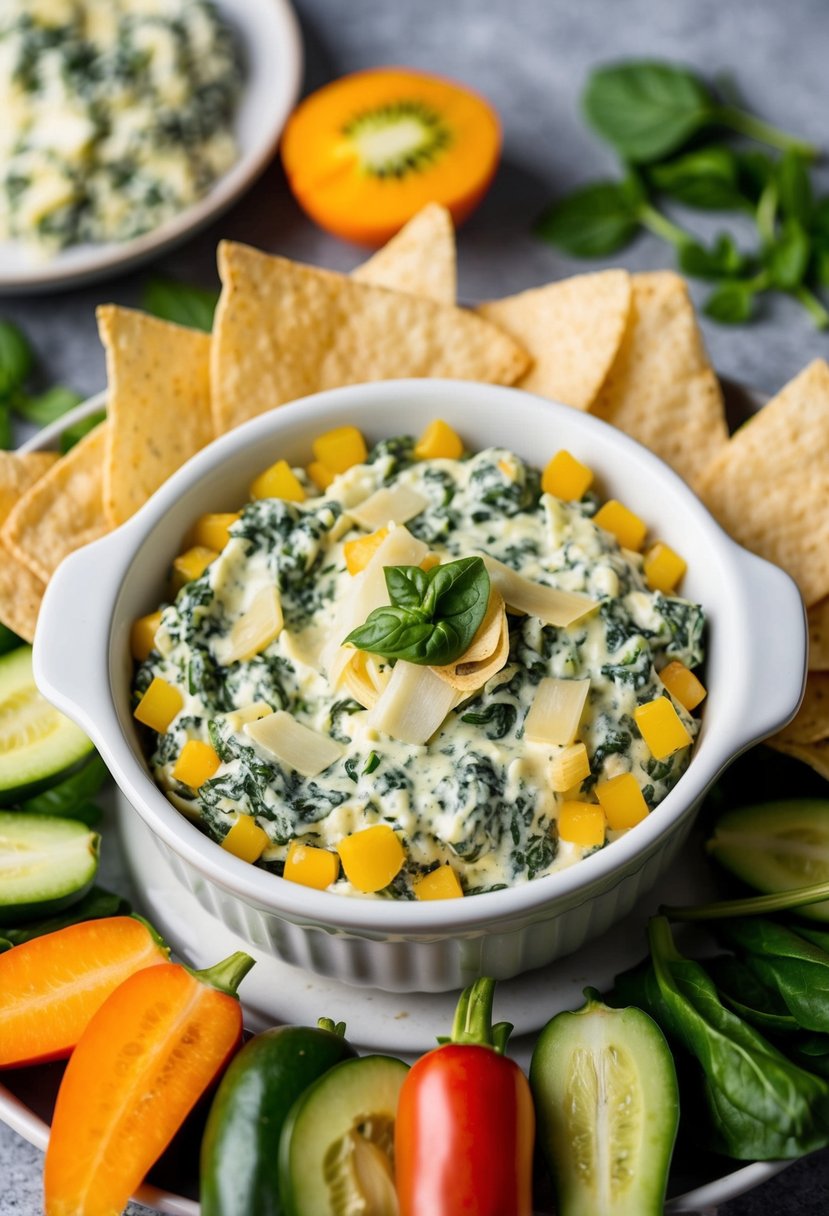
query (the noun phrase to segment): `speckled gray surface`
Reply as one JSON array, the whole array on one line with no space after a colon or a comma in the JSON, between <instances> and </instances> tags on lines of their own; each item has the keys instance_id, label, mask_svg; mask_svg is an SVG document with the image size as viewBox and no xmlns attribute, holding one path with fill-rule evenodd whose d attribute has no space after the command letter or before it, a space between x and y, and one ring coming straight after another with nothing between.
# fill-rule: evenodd
<instances>
[{"instance_id":1,"label":"speckled gray surface","mask_svg":"<svg viewBox=\"0 0 829 1216\"><path fill-rule=\"evenodd\" d=\"M531 236L531 221L551 195L597 175L614 173L612 157L584 130L577 99L587 68L597 62L636 54L682 58L712 74L728 71L751 106L780 125L829 147L826 130L829 5L820 0L553 0L298 0L306 43L308 89L348 70L396 61L456 76L483 91L497 106L504 122L504 161L492 193L459 237L461 294L469 299L500 295L584 269ZM215 282L214 249L218 237L231 236L283 254L348 270L363 255L311 227L286 193L280 171L274 165L247 198L213 228L161 261L163 272L208 285ZM137 304L144 275L139 273L66 294L0 301L0 313L20 323L40 353L44 383L58 380L88 394L104 386L103 358L95 335L94 305L107 300ZM711 355L719 371L771 393L816 355L829 356L829 336L817 333L793 300L776 299L753 326L729 329L702 322ZM719 1209L722 1216L814 1216L829 1212L829 1153L818 1153L758 1190ZM0 1216L31 1216L40 1211L40 1155L5 1128L0 1128ZM671 265L670 253L654 238L643 238L617 261L638 270ZM713 232L717 223L686 216L700 232ZM824 189L829 189L829 172L823 170Z\"/></svg>"}]
</instances>

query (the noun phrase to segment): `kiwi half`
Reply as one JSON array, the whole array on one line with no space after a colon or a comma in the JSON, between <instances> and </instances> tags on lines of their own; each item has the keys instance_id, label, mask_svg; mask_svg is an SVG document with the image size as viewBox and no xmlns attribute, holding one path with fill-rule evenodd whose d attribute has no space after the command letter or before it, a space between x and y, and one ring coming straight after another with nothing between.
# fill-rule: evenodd
<instances>
[{"instance_id":1,"label":"kiwi half","mask_svg":"<svg viewBox=\"0 0 829 1216\"><path fill-rule=\"evenodd\" d=\"M452 144L452 131L440 114L417 99L402 99L397 102L362 111L344 124L343 133L356 147L362 168L370 175L379 178L401 178L411 172L419 172L436 161Z\"/></svg>"}]
</instances>

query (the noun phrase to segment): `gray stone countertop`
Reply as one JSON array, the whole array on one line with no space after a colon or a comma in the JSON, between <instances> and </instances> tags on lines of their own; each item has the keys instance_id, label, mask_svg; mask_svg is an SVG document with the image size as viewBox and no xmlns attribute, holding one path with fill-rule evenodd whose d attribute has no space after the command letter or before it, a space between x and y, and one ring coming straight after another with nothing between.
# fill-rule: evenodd
<instances>
[{"instance_id":1,"label":"gray stone countertop","mask_svg":"<svg viewBox=\"0 0 829 1216\"><path fill-rule=\"evenodd\" d=\"M612 156L585 128L577 99L591 65L632 55L683 59L712 76L727 72L750 107L777 125L829 147L826 131L829 6L822 0L637 0L334 0L296 0L306 45L306 91L346 71L389 63L403 63L457 77L483 92L496 106L504 123L504 159L490 195L459 235L460 293L470 300L506 294L591 268L592 264L571 260L532 236L531 223L549 199L583 181L617 173ZM336 269L350 270L365 254L314 229L287 194L280 168L274 163L252 191L216 225L158 261L151 270L207 286L215 284L215 244L220 237L230 236L269 250ZM62 294L0 299L0 314L20 324L39 353L43 384L62 382L87 395L104 387L104 362L95 331L94 307L103 301L137 304L149 269ZM718 371L771 394L816 356L829 356L829 335L817 332L795 301L775 296L752 325L729 328L702 321L706 343ZM795 1165L758 1190L721 1207L721 1216L815 1216L829 1212L829 1153L823 1151ZM41 1155L0 1126L0 1216L33 1216L41 1210ZM673 266L672 251L653 237L643 237L611 263L639 270ZM705 236L720 226L702 213L686 213L682 219ZM821 170L823 191L829 191L829 171Z\"/></svg>"}]
</instances>

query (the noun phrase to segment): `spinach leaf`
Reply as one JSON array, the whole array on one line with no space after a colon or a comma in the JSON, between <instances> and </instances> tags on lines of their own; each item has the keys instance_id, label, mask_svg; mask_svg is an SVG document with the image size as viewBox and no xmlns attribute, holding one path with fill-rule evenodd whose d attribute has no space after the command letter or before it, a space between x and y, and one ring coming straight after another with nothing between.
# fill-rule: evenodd
<instances>
[{"instance_id":1,"label":"spinach leaf","mask_svg":"<svg viewBox=\"0 0 829 1216\"><path fill-rule=\"evenodd\" d=\"M372 610L365 622L346 637L343 643L391 659L401 659L423 665L443 665L451 663L461 656L470 644L486 613L490 588L488 573L481 557L470 557L443 564L425 572L418 567L386 567L384 572L391 604Z\"/></svg>"},{"instance_id":2,"label":"spinach leaf","mask_svg":"<svg viewBox=\"0 0 829 1216\"><path fill-rule=\"evenodd\" d=\"M624 182L606 181L587 186L552 204L541 216L536 226L537 234L575 257L602 257L618 252L632 241L640 227L638 201Z\"/></svg>"},{"instance_id":3,"label":"spinach leaf","mask_svg":"<svg viewBox=\"0 0 829 1216\"><path fill-rule=\"evenodd\" d=\"M797 1031L798 1024L778 994L764 985L746 964L731 956L720 956L706 961L706 967L725 1003L742 1018L761 1029L771 1031Z\"/></svg>"},{"instance_id":4,"label":"spinach leaf","mask_svg":"<svg viewBox=\"0 0 829 1216\"><path fill-rule=\"evenodd\" d=\"M515 706L508 702L495 701L479 711L470 711L462 714L462 721L469 724L483 726L486 736L494 741L503 738L513 730L517 716L517 710Z\"/></svg>"},{"instance_id":5,"label":"spinach leaf","mask_svg":"<svg viewBox=\"0 0 829 1216\"><path fill-rule=\"evenodd\" d=\"M219 295L218 291L199 288L169 279L153 277L144 288L142 302L145 310L158 318L209 333L212 329L213 318Z\"/></svg>"},{"instance_id":6,"label":"spinach leaf","mask_svg":"<svg viewBox=\"0 0 829 1216\"><path fill-rule=\"evenodd\" d=\"M769 919L758 917L747 917L717 922L716 933L718 939L737 952L761 983L777 994L800 1027L829 1034L829 953L792 930Z\"/></svg>"},{"instance_id":7,"label":"spinach leaf","mask_svg":"<svg viewBox=\"0 0 829 1216\"><path fill-rule=\"evenodd\" d=\"M657 189L690 206L702 209L719 210L741 209L752 206L741 191L738 156L730 149L721 144L691 151L663 164L653 166L649 171L649 179Z\"/></svg>"},{"instance_id":8,"label":"spinach leaf","mask_svg":"<svg viewBox=\"0 0 829 1216\"><path fill-rule=\"evenodd\" d=\"M65 454L87 434L106 419L106 411L97 411L88 417L77 422L68 427L62 432L59 445L61 453Z\"/></svg>"},{"instance_id":9,"label":"spinach leaf","mask_svg":"<svg viewBox=\"0 0 829 1216\"><path fill-rule=\"evenodd\" d=\"M5 940L8 944L7 948L18 945L77 923L121 915L128 915L131 911L130 903L122 897L95 885L80 900L67 910L50 917L33 920L24 925L0 928L0 952L4 948L1 943Z\"/></svg>"},{"instance_id":10,"label":"spinach leaf","mask_svg":"<svg viewBox=\"0 0 829 1216\"><path fill-rule=\"evenodd\" d=\"M21 803L19 809L26 812L72 818L76 817L83 818L88 813L89 801L95 797L109 777L108 769L96 752L84 766L55 786ZM84 811L83 815L78 814L79 809Z\"/></svg>"},{"instance_id":11,"label":"spinach leaf","mask_svg":"<svg viewBox=\"0 0 829 1216\"><path fill-rule=\"evenodd\" d=\"M0 320L0 398L7 399L21 388L33 367L33 355L28 342L20 330L10 322Z\"/></svg>"}]
</instances>

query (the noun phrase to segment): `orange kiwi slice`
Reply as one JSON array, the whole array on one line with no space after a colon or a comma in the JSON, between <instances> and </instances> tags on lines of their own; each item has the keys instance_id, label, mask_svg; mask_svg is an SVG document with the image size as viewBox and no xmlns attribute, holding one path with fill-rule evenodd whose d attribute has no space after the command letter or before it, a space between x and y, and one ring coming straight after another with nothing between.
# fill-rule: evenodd
<instances>
[{"instance_id":1,"label":"orange kiwi slice","mask_svg":"<svg viewBox=\"0 0 829 1216\"><path fill-rule=\"evenodd\" d=\"M403 68L380 68L352 74L321 88L303 101L290 117L282 138L282 157L289 184L301 206L320 226L343 238L375 246L389 239L428 202L439 202L449 209L456 224L464 220L482 198L496 170L500 147L500 126L495 112L481 97L448 80Z\"/></svg>"}]
</instances>

